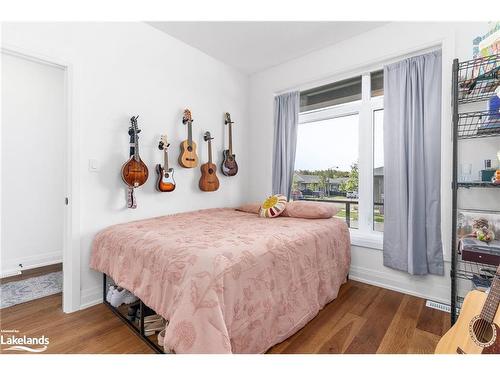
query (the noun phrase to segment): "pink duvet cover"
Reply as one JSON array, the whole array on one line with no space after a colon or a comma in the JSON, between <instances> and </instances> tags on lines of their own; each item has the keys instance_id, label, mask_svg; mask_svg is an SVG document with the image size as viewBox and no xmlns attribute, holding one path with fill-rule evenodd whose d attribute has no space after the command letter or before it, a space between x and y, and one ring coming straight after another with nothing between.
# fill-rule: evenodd
<instances>
[{"instance_id":1,"label":"pink duvet cover","mask_svg":"<svg viewBox=\"0 0 500 375\"><path fill-rule=\"evenodd\" d=\"M164 340L165 349L181 353L261 353L292 335L314 317L323 306L335 298L341 285L346 279L350 263L350 240L347 225L341 219L303 219L284 217L269 219L231 209L210 209L160 217L112 226L99 233L93 243L91 267L110 276L119 285L131 291L150 307L169 321Z\"/></svg>"}]
</instances>

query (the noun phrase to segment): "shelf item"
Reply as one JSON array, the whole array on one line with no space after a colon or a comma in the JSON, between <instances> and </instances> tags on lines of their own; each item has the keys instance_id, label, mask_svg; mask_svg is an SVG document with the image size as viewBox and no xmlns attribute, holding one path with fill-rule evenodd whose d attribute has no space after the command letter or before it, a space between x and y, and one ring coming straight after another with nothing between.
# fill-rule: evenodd
<instances>
[{"instance_id":1,"label":"shelf item","mask_svg":"<svg viewBox=\"0 0 500 375\"><path fill-rule=\"evenodd\" d=\"M490 288L492 283L492 279L489 277L481 275L475 275L477 274L473 275L472 280L473 288L476 290L482 291L486 291Z\"/></svg>"},{"instance_id":2,"label":"shelf item","mask_svg":"<svg viewBox=\"0 0 500 375\"><path fill-rule=\"evenodd\" d=\"M498 183L489 182L481 181L473 181L471 182L458 182L457 185L460 188L500 188L500 184Z\"/></svg>"},{"instance_id":3,"label":"shelf item","mask_svg":"<svg viewBox=\"0 0 500 375\"><path fill-rule=\"evenodd\" d=\"M110 285L116 285L112 278L107 276L106 274L103 274L103 304L106 306L117 316L143 341L152 349L157 353L164 353L163 349L158 342L158 337L159 333L150 334L147 332L148 324L148 317L152 317L156 314L152 309L147 306L140 300L128 305L124 304L118 307L113 307L106 299ZM130 309L132 307L136 307L137 303L139 304L138 308L133 310L136 312L132 316Z\"/></svg>"},{"instance_id":4,"label":"shelf item","mask_svg":"<svg viewBox=\"0 0 500 375\"><path fill-rule=\"evenodd\" d=\"M457 89L458 103L461 104L477 102L487 100L494 94L495 90L500 84L500 55L489 56L464 62L458 64L458 85Z\"/></svg>"},{"instance_id":5,"label":"shelf item","mask_svg":"<svg viewBox=\"0 0 500 375\"><path fill-rule=\"evenodd\" d=\"M464 261L468 261L490 265L494 266L498 266L500 263L500 241L494 240L489 243L482 242L474 238L464 238L460 240L458 250L461 255L461 259Z\"/></svg>"},{"instance_id":6,"label":"shelf item","mask_svg":"<svg viewBox=\"0 0 500 375\"><path fill-rule=\"evenodd\" d=\"M494 136L500 136L500 116L487 111L474 112L462 113L458 115L458 126L457 130L458 134L458 139L480 138Z\"/></svg>"},{"instance_id":7,"label":"shelf item","mask_svg":"<svg viewBox=\"0 0 500 375\"><path fill-rule=\"evenodd\" d=\"M496 271L496 267L487 264L475 262L470 261L458 260L456 265L455 276L456 278L468 280L472 281L475 274L482 277L493 277Z\"/></svg>"}]
</instances>

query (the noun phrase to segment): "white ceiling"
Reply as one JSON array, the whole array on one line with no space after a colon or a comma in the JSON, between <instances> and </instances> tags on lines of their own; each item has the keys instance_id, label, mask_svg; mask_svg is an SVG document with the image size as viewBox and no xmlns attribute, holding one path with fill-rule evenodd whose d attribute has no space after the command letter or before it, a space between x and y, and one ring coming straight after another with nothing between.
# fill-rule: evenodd
<instances>
[{"instance_id":1,"label":"white ceiling","mask_svg":"<svg viewBox=\"0 0 500 375\"><path fill-rule=\"evenodd\" d=\"M152 26L206 53L211 56L232 66L245 73L250 74L257 72L299 57L311 52L353 37L386 24L388 22L344 22L336 21L334 22L147 22Z\"/></svg>"}]
</instances>

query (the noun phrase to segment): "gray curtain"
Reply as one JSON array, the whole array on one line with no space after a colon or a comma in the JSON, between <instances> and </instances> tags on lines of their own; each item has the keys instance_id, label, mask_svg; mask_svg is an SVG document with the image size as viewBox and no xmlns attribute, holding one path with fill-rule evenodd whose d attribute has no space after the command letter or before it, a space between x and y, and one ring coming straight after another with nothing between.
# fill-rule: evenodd
<instances>
[{"instance_id":1,"label":"gray curtain","mask_svg":"<svg viewBox=\"0 0 500 375\"><path fill-rule=\"evenodd\" d=\"M384 265L416 275L435 274L444 275L441 235L440 199L441 153L441 50L423 55L409 58L384 68L384 197L385 210L384 231Z\"/></svg>"},{"instance_id":2,"label":"gray curtain","mask_svg":"<svg viewBox=\"0 0 500 375\"><path fill-rule=\"evenodd\" d=\"M300 102L300 93L297 91L276 96L274 102L274 138L273 159L272 182L272 190L273 194L281 194L286 195L289 200L290 196L294 169L297 134L298 118Z\"/></svg>"}]
</instances>

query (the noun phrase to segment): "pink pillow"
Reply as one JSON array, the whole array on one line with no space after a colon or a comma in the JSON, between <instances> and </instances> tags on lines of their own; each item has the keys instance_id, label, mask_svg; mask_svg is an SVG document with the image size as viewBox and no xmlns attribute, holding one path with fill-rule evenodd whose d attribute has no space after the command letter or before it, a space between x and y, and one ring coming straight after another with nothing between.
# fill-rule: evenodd
<instances>
[{"instance_id":1,"label":"pink pillow","mask_svg":"<svg viewBox=\"0 0 500 375\"><path fill-rule=\"evenodd\" d=\"M251 203L245 204L235 209L238 211L242 211L244 212L258 214L261 206L261 203L259 202L253 202L255 203Z\"/></svg>"},{"instance_id":2,"label":"pink pillow","mask_svg":"<svg viewBox=\"0 0 500 375\"><path fill-rule=\"evenodd\" d=\"M281 216L290 217L312 219L325 219L330 218L337 214L339 210L333 203L309 202L303 201L292 201L288 202L284 211Z\"/></svg>"}]
</instances>

